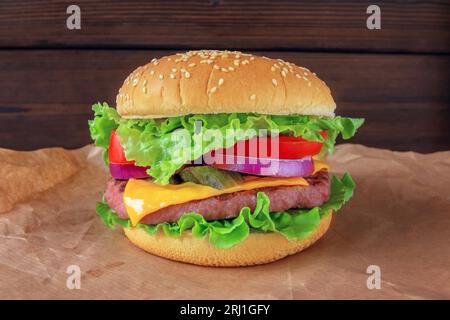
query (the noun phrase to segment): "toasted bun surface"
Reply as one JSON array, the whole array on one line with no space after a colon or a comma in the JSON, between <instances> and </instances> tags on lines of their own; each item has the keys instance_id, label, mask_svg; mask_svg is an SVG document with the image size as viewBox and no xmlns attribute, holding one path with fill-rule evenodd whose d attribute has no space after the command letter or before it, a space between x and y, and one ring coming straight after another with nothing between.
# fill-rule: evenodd
<instances>
[{"instance_id":1,"label":"toasted bun surface","mask_svg":"<svg viewBox=\"0 0 450 320\"><path fill-rule=\"evenodd\" d=\"M297 253L309 247L325 234L329 227L332 219L332 211L329 214L322 218L319 227L307 239L296 241L290 241L282 235L277 233L251 233L247 239L231 248L227 249L220 249L212 246L207 238L201 239L196 238L189 232L184 232L180 238L176 239L165 235L161 231L154 235L149 235L143 228L124 228L125 234L132 243L144 250L155 255L176 261L206 266L227 267L249 266L263 264L278 260L290 255Z\"/></svg>"},{"instance_id":2,"label":"toasted bun surface","mask_svg":"<svg viewBox=\"0 0 450 320\"><path fill-rule=\"evenodd\" d=\"M334 117L335 103L327 85L313 73L307 69L279 59L277 60L239 52L202 50L162 57L136 69L126 79L117 96L116 103L118 113L125 118L162 118L190 114L239 113L253 112L263 114L287 115L293 114L327 116Z\"/></svg>"}]
</instances>

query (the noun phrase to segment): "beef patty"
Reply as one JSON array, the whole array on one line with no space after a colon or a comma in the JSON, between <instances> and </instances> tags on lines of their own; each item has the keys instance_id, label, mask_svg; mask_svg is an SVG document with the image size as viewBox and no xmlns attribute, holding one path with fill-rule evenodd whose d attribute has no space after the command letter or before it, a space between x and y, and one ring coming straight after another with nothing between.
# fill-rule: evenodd
<instances>
[{"instance_id":1,"label":"beef patty","mask_svg":"<svg viewBox=\"0 0 450 320\"><path fill-rule=\"evenodd\" d=\"M283 211L294 208L311 208L319 206L328 201L330 192L330 179L327 171L323 170L311 176L305 178L309 184L308 186L290 186L268 187L245 191L236 192L212 197L201 200L197 200L175 205L169 206L144 217L140 222L146 224L157 224L163 222L175 222L185 213L194 212L200 214L207 220L211 220L226 219L236 217L240 212L243 207L248 207L253 211L256 205L258 192L263 192L270 198L270 211ZM123 194L127 181L112 179L108 181L105 196L106 201L109 206L118 213L119 217L124 218L129 218L123 203Z\"/></svg>"}]
</instances>

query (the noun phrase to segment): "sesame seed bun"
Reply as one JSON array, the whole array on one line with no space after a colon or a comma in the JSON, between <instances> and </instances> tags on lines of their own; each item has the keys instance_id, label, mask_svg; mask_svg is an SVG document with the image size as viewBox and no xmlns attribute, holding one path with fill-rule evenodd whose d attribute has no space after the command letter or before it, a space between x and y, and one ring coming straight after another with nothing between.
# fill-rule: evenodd
<instances>
[{"instance_id":1,"label":"sesame seed bun","mask_svg":"<svg viewBox=\"0 0 450 320\"><path fill-rule=\"evenodd\" d=\"M325 234L329 227L332 219L332 211L322 218L319 226L308 238L296 241L290 241L282 235L278 233L252 233L242 242L228 249L220 249L212 246L207 238L201 239L196 238L189 232L185 232L177 239L167 236L160 231L154 235L149 235L143 228L124 228L125 234L132 243L142 249L152 254L172 260L199 265L221 267L230 267L247 266L263 264L278 260L290 255L297 253L307 248L313 244Z\"/></svg>"},{"instance_id":2,"label":"sesame seed bun","mask_svg":"<svg viewBox=\"0 0 450 320\"><path fill-rule=\"evenodd\" d=\"M263 114L285 115L294 114L334 117L335 103L326 84L313 73L307 69L279 59L277 60L238 52L202 50L168 56L153 60L147 64L138 68L127 77L117 96L116 105L119 114L124 118L161 118L190 114L239 113L253 112Z\"/></svg>"}]
</instances>

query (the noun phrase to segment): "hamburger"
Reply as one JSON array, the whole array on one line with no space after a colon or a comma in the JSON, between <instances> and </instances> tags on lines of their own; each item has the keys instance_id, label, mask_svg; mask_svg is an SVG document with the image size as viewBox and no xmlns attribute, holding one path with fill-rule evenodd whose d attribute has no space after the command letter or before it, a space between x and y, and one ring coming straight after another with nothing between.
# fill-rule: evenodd
<instances>
[{"instance_id":1,"label":"hamburger","mask_svg":"<svg viewBox=\"0 0 450 320\"><path fill-rule=\"evenodd\" d=\"M355 185L349 174L331 177L325 155L332 152L338 134L344 139L350 139L365 120L335 116L335 103L326 84L308 69L285 61L234 51L202 50L176 54L155 59L133 71L125 80L117 95L115 109L103 102L93 105L94 118L89 121L90 134L96 145L104 149L103 155L111 173L103 199L96 207L98 215L108 227L122 226L125 235L133 244L152 254L173 260L207 266L244 266L268 263L299 252L312 245L326 233L335 214L352 196Z\"/></svg>"}]
</instances>

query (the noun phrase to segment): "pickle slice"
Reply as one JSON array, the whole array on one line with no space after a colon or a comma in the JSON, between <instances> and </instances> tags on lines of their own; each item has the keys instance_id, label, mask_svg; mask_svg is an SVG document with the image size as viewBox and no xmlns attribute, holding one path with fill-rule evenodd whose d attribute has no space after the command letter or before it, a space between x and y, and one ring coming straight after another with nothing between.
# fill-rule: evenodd
<instances>
[{"instance_id":1,"label":"pickle slice","mask_svg":"<svg viewBox=\"0 0 450 320\"><path fill-rule=\"evenodd\" d=\"M186 182L192 182L198 184L206 185L218 189L223 189L235 186L241 184L243 181L241 174L237 172L231 172L214 168L209 166L191 166L193 167L188 167L179 172L180 177Z\"/></svg>"}]
</instances>

